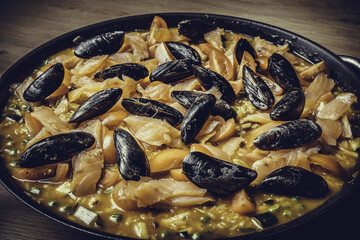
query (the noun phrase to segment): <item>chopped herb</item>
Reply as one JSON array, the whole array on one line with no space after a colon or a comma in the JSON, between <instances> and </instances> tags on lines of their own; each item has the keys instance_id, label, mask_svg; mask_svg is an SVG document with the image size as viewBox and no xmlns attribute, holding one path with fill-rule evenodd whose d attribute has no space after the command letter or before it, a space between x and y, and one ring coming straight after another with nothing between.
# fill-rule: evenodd
<instances>
[{"instance_id":1,"label":"chopped herb","mask_svg":"<svg viewBox=\"0 0 360 240\"><path fill-rule=\"evenodd\" d=\"M161 238L164 239L171 239L171 235L169 231L165 230L161 232Z\"/></svg>"},{"instance_id":2,"label":"chopped herb","mask_svg":"<svg viewBox=\"0 0 360 240\"><path fill-rule=\"evenodd\" d=\"M48 204L48 206L53 207L57 206L58 203L55 201L49 201Z\"/></svg>"},{"instance_id":3,"label":"chopped herb","mask_svg":"<svg viewBox=\"0 0 360 240\"><path fill-rule=\"evenodd\" d=\"M121 221L123 217L121 213L115 213L110 216L110 220L113 222L120 222Z\"/></svg>"},{"instance_id":4,"label":"chopped herb","mask_svg":"<svg viewBox=\"0 0 360 240\"><path fill-rule=\"evenodd\" d=\"M278 220L275 215L270 212L266 212L254 216L253 219L257 225L259 225L264 228L274 225L278 222Z\"/></svg>"},{"instance_id":5,"label":"chopped herb","mask_svg":"<svg viewBox=\"0 0 360 240\"><path fill-rule=\"evenodd\" d=\"M209 216L205 215L200 217L200 221L203 223L209 223L211 219Z\"/></svg>"},{"instance_id":6,"label":"chopped herb","mask_svg":"<svg viewBox=\"0 0 360 240\"><path fill-rule=\"evenodd\" d=\"M292 216L292 214L290 210L284 210L283 212L283 216L290 217Z\"/></svg>"},{"instance_id":7,"label":"chopped herb","mask_svg":"<svg viewBox=\"0 0 360 240\"><path fill-rule=\"evenodd\" d=\"M34 195L38 195L42 192L41 191L40 189L36 187L32 187L30 190L30 193Z\"/></svg>"},{"instance_id":8,"label":"chopped herb","mask_svg":"<svg viewBox=\"0 0 360 240\"><path fill-rule=\"evenodd\" d=\"M197 232L196 232L192 235L192 239L194 240L198 240L202 239L201 236L201 234Z\"/></svg>"},{"instance_id":9,"label":"chopped herb","mask_svg":"<svg viewBox=\"0 0 360 240\"><path fill-rule=\"evenodd\" d=\"M268 208L270 212L274 212L279 210L280 209L280 205L279 204L275 204L273 205Z\"/></svg>"}]
</instances>

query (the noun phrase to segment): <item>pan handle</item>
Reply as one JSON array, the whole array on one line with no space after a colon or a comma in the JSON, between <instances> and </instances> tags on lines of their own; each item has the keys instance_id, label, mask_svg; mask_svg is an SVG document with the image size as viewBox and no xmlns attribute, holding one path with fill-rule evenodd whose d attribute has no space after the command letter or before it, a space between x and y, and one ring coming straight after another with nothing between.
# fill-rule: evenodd
<instances>
[{"instance_id":1,"label":"pan handle","mask_svg":"<svg viewBox=\"0 0 360 240\"><path fill-rule=\"evenodd\" d=\"M339 56L345 63L348 67L354 71L357 75L358 76L360 77L360 59L354 57L342 55L339 55Z\"/></svg>"}]
</instances>

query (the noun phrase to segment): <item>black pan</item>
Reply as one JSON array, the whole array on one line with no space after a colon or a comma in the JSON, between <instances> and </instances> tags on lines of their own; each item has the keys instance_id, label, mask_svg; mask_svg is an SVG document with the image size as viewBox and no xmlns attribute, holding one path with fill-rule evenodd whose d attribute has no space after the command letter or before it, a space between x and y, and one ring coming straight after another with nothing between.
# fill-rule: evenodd
<instances>
[{"instance_id":1,"label":"black pan","mask_svg":"<svg viewBox=\"0 0 360 240\"><path fill-rule=\"evenodd\" d=\"M276 44L289 43L291 50L296 53L314 63L324 60L331 70L330 75L344 90L352 92L360 99L360 60L349 56L338 56L310 40L289 31L269 25L251 20L233 17L209 14L189 13L161 13L133 16L116 19L99 23L78 29L58 37L44 44L27 54L7 70L0 79L0 109L2 110L9 96L8 90L11 83L23 81L37 67L48 57L66 48L74 46L73 39L79 35L85 38L102 33L116 30L131 31L145 29L149 29L153 16L158 15L165 19L169 27L176 27L179 21L187 19L206 19L225 29L251 36L258 36ZM344 223L349 217L357 221L360 214L360 202L356 204L352 199L359 199L360 191L360 174L354 174L352 178L347 181L339 194L331 198L315 210L293 221L259 232L247 235L240 239L255 239L267 237L273 235L274 239L284 238L291 239L299 239L299 236L312 238L316 234L321 234L321 238L333 239L337 232L341 236L346 236L347 231L355 235L355 230L348 229ZM124 237L118 236L87 228L69 221L55 214L38 204L26 195L9 173L0 158L0 181L17 198L40 213L58 222L98 237L109 239L124 239ZM358 224L353 224L348 227L354 227ZM358 236L350 235L356 239ZM337 225L340 229L334 229Z\"/></svg>"}]
</instances>

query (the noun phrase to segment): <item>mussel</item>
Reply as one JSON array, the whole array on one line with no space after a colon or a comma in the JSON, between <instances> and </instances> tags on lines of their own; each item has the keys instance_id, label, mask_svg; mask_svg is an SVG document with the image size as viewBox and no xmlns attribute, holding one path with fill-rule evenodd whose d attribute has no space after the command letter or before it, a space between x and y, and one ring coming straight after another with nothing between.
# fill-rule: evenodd
<instances>
[{"instance_id":1,"label":"mussel","mask_svg":"<svg viewBox=\"0 0 360 240\"><path fill-rule=\"evenodd\" d=\"M166 83L172 83L186 78L192 75L193 75L193 69L192 67L193 61L184 59L177 59L179 60L175 60L168 62L166 62L158 66L151 72L150 77L149 77L151 82L156 81L160 81Z\"/></svg>"},{"instance_id":2,"label":"mussel","mask_svg":"<svg viewBox=\"0 0 360 240\"><path fill-rule=\"evenodd\" d=\"M257 56L257 54L255 50L249 42L244 38L240 38L236 44L234 50L236 59L238 63L241 63L242 58L245 51L249 53L255 59Z\"/></svg>"},{"instance_id":3,"label":"mussel","mask_svg":"<svg viewBox=\"0 0 360 240\"><path fill-rule=\"evenodd\" d=\"M122 88L110 88L98 92L94 94L90 97L82 104L78 108L70 118L69 123L79 123L101 115L103 114L113 107L120 98L122 94Z\"/></svg>"},{"instance_id":4,"label":"mussel","mask_svg":"<svg viewBox=\"0 0 360 240\"><path fill-rule=\"evenodd\" d=\"M64 78L64 74L65 74L63 65L61 62L57 62L59 63L54 64L31 83L23 93L23 97L26 101L31 102L36 102L44 99L49 96L59 88Z\"/></svg>"},{"instance_id":5,"label":"mussel","mask_svg":"<svg viewBox=\"0 0 360 240\"><path fill-rule=\"evenodd\" d=\"M243 84L248 97L251 102L257 109L262 110L266 110L270 108L274 103L274 96L272 92L268 86L262 78L257 74L251 70L248 66L244 65L243 68L243 74L244 72L243 80Z\"/></svg>"},{"instance_id":6,"label":"mussel","mask_svg":"<svg viewBox=\"0 0 360 240\"><path fill-rule=\"evenodd\" d=\"M165 44L170 53L172 54L175 59L184 59L189 60L194 62L194 64L201 64L201 58L199 54L196 50L189 46L185 44L178 42L165 42Z\"/></svg>"},{"instance_id":7,"label":"mussel","mask_svg":"<svg viewBox=\"0 0 360 240\"><path fill-rule=\"evenodd\" d=\"M289 149L296 148L310 144L317 140L322 134L322 130L320 126L316 123L310 120L304 119L297 119L299 120L290 121L275 127L257 137L253 142L254 146L262 150L272 150Z\"/></svg>"},{"instance_id":8,"label":"mussel","mask_svg":"<svg viewBox=\"0 0 360 240\"><path fill-rule=\"evenodd\" d=\"M102 79L104 80L110 78L117 77L122 80L122 75L128 76L136 81L137 81L146 77L150 74L149 73L148 69L144 66L140 64L136 63L124 63L122 64L117 64L98 72L94 75L94 78L98 79Z\"/></svg>"},{"instance_id":9,"label":"mussel","mask_svg":"<svg viewBox=\"0 0 360 240\"><path fill-rule=\"evenodd\" d=\"M122 101L122 105L128 112L132 114L160 119L165 121L169 123L170 125L175 126L179 125L183 119L183 115L179 111L172 107L166 104L154 100L142 98L124 98Z\"/></svg>"},{"instance_id":10,"label":"mussel","mask_svg":"<svg viewBox=\"0 0 360 240\"><path fill-rule=\"evenodd\" d=\"M183 163L182 170L186 177L192 182L199 187L207 189L209 192L217 194L227 194L232 193L245 187L249 185L257 176L256 171L228 162L212 157L200 152L191 152L184 158Z\"/></svg>"},{"instance_id":11,"label":"mussel","mask_svg":"<svg viewBox=\"0 0 360 240\"><path fill-rule=\"evenodd\" d=\"M185 116L181 125L181 138L184 144L189 144L195 138L209 117L212 110L215 104L216 99L214 95L210 94L206 94L201 96L195 100L188 110Z\"/></svg>"},{"instance_id":12,"label":"mussel","mask_svg":"<svg viewBox=\"0 0 360 240\"><path fill-rule=\"evenodd\" d=\"M115 31L113 32L109 32L102 34L89 38L79 43L74 49L74 53L76 57L87 59L95 56L116 53L122 46L124 42L124 37L125 35L123 31Z\"/></svg>"},{"instance_id":13,"label":"mussel","mask_svg":"<svg viewBox=\"0 0 360 240\"><path fill-rule=\"evenodd\" d=\"M32 145L24 151L21 155L19 159L19 166L25 168L31 168L60 162L69 159L84 150L92 146L95 142L95 138L91 134L83 132L69 132L71 133L60 134L51 136L39 141Z\"/></svg>"},{"instance_id":14,"label":"mussel","mask_svg":"<svg viewBox=\"0 0 360 240\"><path fill-rule=\"evenodd\" d=\"M222 94L221 99L225 100L227 103L232 104L235 100L236 96L234 91L232 87L228 81L223 77L219 74L209 69L197 65L193 65L194 73L196 77L204 88L207 90L211 89L212 87L216 87L219 91Z\"/></svg>"},{"instance_id":15,"label":"mussel","mask_svg":"<svg viewBox=\"0 0 360 240\"><path fill-rule=\"evenodd\" d=\"M178 34L181 35L185 36L191 39L191 41L198 41L203 39L204 38L204 34L212 30L216 29L215 25L200 19L194 19L192 20L186 20L179 22L178 27Z\"/></svg>"},{"instance_id":16,"label":"mussel","mask_svg":"<svg viewBox=\"0 0 360 240\"><path fill-rule=\"evenodd\" d=\"M172 91L171 94L172 98L174 99L183 106L187 108L189 108L194 102L198 97L202 96L207 93L198 92L192 91ZM211 111L211 115L216 116L220 116L227 120L231 118L236 118L237 114L235 110L227 103L224 100L220 99L216 99L216 101L213 110Z\"/></svg>"},{"instance_id":17,"label":"mussel","mask_svg":"<svg viewBox=\"0 0 360 240\"><path fill-rule=\"evenodd\" d=\"M295 90L290 90L284 94L284 95L279 101L273 108L270 113L270 118L274 120L281 120L283 121L294 120L298 119L301 115L303 111L305 104L305 98L304 94L301 89L293 89Z\"/></svg>"},{"instance_id":18,"label":"mussel","mask_svg":"<svg viewBox=\"0 0 360 240\"><path fill-rule=\"evenodd\" d=\"M127 130L121 129L116 129L114 132L114 142L117 162L119 171L122 177L126 180L132 180L136 181L140 180L140 177L150 176L150 167L149 162L146 155L139 145L136 140Z\"/></svg>"},{"instance_id":19,"label":"mussel","mask_svg":"<svg viewBox=\"0 0 360 240\"><path fill-rule=\"evenodd\" d=\"M297 88L301 88L300 82L298 78L294 69L291 64L287 59L280 55L281 54L274 53L269 57L268 64L268 69L272 77L281 88L282 88L286 91L290 89Z\"/></svg>"},{"instance_id":20,"label":"mussel","mask_svg":"<svg viewBox=\"0 0 360 240\"><path fill-rule=\"evenodd\" d=\"M258 189L265 192L272 193L289 196L300 196L310 198L322 198L328 195L329 191L329 188L325 180L320 176L314 173L302 168L293 166L286 166L272 172L258 185Z\"/></svg>"}]
</instances>

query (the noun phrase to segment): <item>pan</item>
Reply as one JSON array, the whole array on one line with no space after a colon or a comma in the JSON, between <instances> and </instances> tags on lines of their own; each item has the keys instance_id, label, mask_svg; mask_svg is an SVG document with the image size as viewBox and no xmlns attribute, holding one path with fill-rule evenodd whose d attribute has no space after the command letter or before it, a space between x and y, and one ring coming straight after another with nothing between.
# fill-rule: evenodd
<instances>
[{"instance_id":1,"label":"pan","mask_svg":"<svg viewBox=\"0 0 360 240\"><path fill-rule=\"evenodd\" d=\"M161 13L155 14L140 15L120 18L91 25L69 32L45 43L27 54L10 67L0 78L0 109L3 109L9 96L9 85L16 82L21 82L48 57L64 49L74 46L73 39L79 36L86 38L99 34L116 30L129 31L148 29L155 15L162 17L170 27L176 27L179 22L186 19L205 19L224 29L254 37L259 36L266 40L280 45L288 43L292 52L297 54L313 63L325 61L331 70L330 75L344 90L354 93L360 99L360 60L350 56L339 56L310 40L291 32L277 27L247 19L235 17L200 13ZM352 178L348 179L339 193L311 212L290 222L258 232L241 237L241 239L257 239L271 236L275 239L286 238L295 239L299 237L314 236L315 232L321 233L322 238L333 237L338 232L343 237L346 230L340 219L348 216L345 211L360 212L359 205L355 205L354 199L360 199L360 175L356 174L360 167L357 166ZM106 239L130 239L125 237L114 235L79 225L57 215L38 204L28 196L24 192L6 169L4 162L0 158L0 181L12 194L25 204L49 218L68 226L92 235ZM341 230L328 229L338 225ZM358 217L351 214L354 219ZM350 232L352 235L356 231Z\"/></svg>"}]
</instances>

